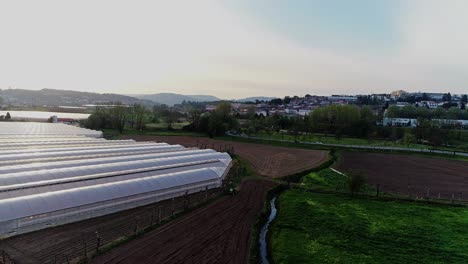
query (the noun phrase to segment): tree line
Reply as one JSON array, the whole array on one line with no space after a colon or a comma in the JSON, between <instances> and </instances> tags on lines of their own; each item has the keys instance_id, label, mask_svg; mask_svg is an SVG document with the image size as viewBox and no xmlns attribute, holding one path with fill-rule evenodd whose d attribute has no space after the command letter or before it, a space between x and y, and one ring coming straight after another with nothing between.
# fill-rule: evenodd
<instances>
[{"instance_id":1,"label":"tree line","mask_svg":"<svg viewBox=\"0 0 468 264\"><path fill-rule=\"evenodd\" d=\"M419 118L428 119L452 119L457 120L459 119L464 120L468 120L468 110L465 108L451 107L447 109L441 108L429 109L425 107L417 107L413 105L407 105L402 107L394 106L390 106L387 110L387 117L392 118L410 118L415 119Z\"/></svg>"}]
</instances>

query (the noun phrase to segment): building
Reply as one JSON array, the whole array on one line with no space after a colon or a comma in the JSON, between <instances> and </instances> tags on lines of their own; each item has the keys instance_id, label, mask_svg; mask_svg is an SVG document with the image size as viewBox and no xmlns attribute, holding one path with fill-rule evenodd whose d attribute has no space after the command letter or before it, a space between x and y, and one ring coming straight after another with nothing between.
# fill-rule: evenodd
<instances>
[{"instance_id":1,"label":"building","mask_svg":"<svg viewBox=\"0 0 468 264\"><path fill-rule=\"evenodd\" d=\"M352 102L357 101L357 97L355 96L351 96L335 95L331 95L333 96L329 96L328 99L331 102L341 101L348 102Z\"/></svg>"},{"instance_id":2,"label":"building","mask_svg":"<svg viewBox=\"0 0 468 264\"><path fill-rule=\"evenodd\" d=\"M386 126L409 127L417 127L417 119L399 118L389 118L385 117L383 120L383 125Z\"/></svg>"}]
</instances>

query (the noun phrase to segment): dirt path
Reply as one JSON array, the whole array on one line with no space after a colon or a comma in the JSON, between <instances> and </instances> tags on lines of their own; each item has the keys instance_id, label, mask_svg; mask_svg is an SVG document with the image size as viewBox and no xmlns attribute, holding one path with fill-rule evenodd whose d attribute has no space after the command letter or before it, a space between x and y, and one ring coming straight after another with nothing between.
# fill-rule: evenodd
<instances>
[{"instance_id":1,"label":"dirt path","mask_svg":"<svg viewBox=\"0 0 468 264\"><path fill-rule=\"evenodd\" d=\"M250 180L243 183L240 191L237 195L226 197L206 207L198 209L183 217L147 234L142 238L115 249L102 256L94 259L92 263L248 263L250 231L263 204L267 190L274 186L274 183L264 180Z\"/></svg>"}]
</instances>

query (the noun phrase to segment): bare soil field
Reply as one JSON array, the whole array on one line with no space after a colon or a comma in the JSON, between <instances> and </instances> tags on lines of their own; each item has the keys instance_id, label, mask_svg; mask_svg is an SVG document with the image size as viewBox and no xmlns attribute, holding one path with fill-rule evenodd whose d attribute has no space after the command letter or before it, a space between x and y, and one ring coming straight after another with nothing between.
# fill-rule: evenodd
<instances>
[{"instance_id":1,"label":"bare soil field","mask_svg":"<svg viewBox=\"0 0 468 264\"><path fill-rule=\"evenodd\" d=\"M452 194L455 199L468 200L468 162L464 161L451 160L433 157L425 157L412 155L394 154L366 153L362 152L344 152L342 155L342 161L338 164L337 169L344 171L351 169L365 171L368 179L369 183L375 186L380 185L380 190L384 192L393 193L423 197L427 195L434 198L452 199Z\"/></svg>"},{"instance_id":2,"label":"bare soil field","mask_svg":"<svg viewBox=\"0 0 468 264\"><path fill-rule=\"evenodd\" d=\"M206 207L198 209L162 227L147 234L143 237L115 249L95 259L91 263L185 263L248 263L249 251L249 240L252 227L256 220L257 215L263 206L267 190L273 187L274 183L264 180L251 180L243 182L239 193L233 196L227 196Z\"/></svg>"},{"instance_id":3,"label":"bare soil field","mask_svg":"<svg viewBox=\"0 0 468 264\"><path fill-rule=\"evenodd\" d=\"M282 177L307 170L315 167L328 160L328 151L291 148L271 146L267 145L225 141L199 137L175 136L132 136L123 137L134 139L138 141L150 141L165 142L169 144L179 144L187 147L210 148L217 150L223 151L227 149L233 149L236 154L249 161L260 175L272 178Z\"/></svg>"}]
</instances>

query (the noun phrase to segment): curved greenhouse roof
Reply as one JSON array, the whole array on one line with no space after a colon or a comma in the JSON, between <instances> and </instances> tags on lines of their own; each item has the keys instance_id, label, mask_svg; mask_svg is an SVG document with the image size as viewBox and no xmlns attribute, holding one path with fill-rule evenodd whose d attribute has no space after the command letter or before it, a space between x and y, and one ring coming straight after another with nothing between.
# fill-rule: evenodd
<instances>
[{"instance_id":1,"label":"curved greenhouse roof","mask_svg":"<svg viewBox=\"0 0 468 264\"><path fill-rule=\"evenodd\" d=\"M102 137L102 132L73 126L59 123L48 123L26 122L0 122L0 135L27 135L42 136L46 135L50 136L54 135L63 136L65 135L70 136L79 136L96 137L94 138Z\"/></svg>"},{"instance_id":2,"label":"curved greenhouse roof","mask_svg":"<svg viewBox=\"0 0 468 264\"><path fill-rule=\"evenodd\" d=\"M32 129L28 133L39 132L29 137L26 133L4 135L0 140L0 238L84 219L127 209L208 189L221 187L223 180L231 166L231 156L208 149L186 148L180 145L170 145L166 143L146 142L136 142L132 140L118 140L114 141L80 135L80 128L63 125L56 126L24 124L20 125L7 121L15 127ZM11 134L15 130L10 128ZM56 138L53 133L58 133Z\"/></svg>"},{"instance_id":3,"label":"curved greenhouse roof","mask_svg":"<svg viewBox=\"0 0 468 264\"><path fill-rule=\"evenodd\" d=\"M213 180L220 181L223 174L223 170L212 168L204 168L202 169L192 170L181 172L123 181L114 183L110 183L59 191L24 196L22 197L0 200L0 222L32 216L91 204L118 199L161 190L173 188L178 186Z\"/></svg>"}]
</instances>

